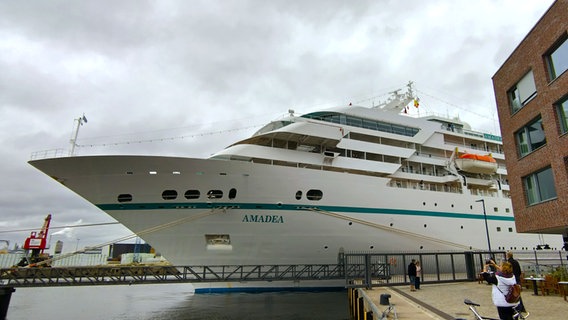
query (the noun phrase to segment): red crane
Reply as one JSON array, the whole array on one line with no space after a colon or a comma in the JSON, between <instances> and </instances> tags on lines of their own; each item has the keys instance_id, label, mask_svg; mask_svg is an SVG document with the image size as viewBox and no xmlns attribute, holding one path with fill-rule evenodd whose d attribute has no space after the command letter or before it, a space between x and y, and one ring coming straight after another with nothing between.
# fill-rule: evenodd
<instances>
[{"instance_id":1,"label":"red crane","mask_svg":"<svg viewBox=\"0 0 568 320\"><path fill-rule=\"evenodd\" d=\"M27 251L31 250L31 257L26 252L26 257L17 265L21 266L27 266L25 265L33 266L37 263L50 258L44 254L44 251L47 247L47 237L50 223L51 219L51 213L45 219L42 229L37 233L35 232L31 232L30 236L25 240L23 248Z\"/></svg>"}]
</instances>

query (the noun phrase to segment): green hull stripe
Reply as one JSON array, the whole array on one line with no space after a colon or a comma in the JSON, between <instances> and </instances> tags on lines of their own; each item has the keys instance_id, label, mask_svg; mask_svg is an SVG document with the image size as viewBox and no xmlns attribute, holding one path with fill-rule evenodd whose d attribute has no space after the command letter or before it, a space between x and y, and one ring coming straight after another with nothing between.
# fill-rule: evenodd
<instances>
[{"instance_id":1,"label":"green hull stripe","mask_svg":"<svg viewBox=\"0 0 568 320\"><path fill-rule=\"evenodd\" d=\"M335 206L296 205L288 205L248 203L228 203L217 202L213 203L152 203L134 204L130 203L114 204L100 204L96 206L104 211L139 210L167 210L192 209L231 208L245 210L303 210L316 209L339 213L385 214L435 217L465 219L484 219L484 214L476 214L456 213L437 211L409 210L382 208L349 207ZM514 221L514 217L507 217L491 215L487 215L487 220L510 221Z\"/></svg>"}]
</instances>

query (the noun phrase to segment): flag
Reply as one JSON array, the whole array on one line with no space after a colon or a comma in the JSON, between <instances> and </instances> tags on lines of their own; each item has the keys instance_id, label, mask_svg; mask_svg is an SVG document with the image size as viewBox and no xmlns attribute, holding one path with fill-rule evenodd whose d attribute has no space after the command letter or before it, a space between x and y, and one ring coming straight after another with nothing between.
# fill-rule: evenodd
<instances>
[{"instance_id":1,"label":"flag","mask_svg":"<svg viewBox=\"0 0 568 320\"><path fill-rule=\"evenodd\" d=\"M414 101L414 105L417 109L419 106L419 98L415 98Z\"/></svg>"}]
</instances>

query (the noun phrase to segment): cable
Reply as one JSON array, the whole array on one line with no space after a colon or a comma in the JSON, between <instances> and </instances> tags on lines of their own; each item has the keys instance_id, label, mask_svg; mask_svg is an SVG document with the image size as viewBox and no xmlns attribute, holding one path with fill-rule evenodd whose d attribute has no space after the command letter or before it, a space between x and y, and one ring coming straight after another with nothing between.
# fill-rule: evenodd
<instances>
[{"instance_id":1,"label":"cable","mask_svg":"<svg viewBox=\"0 0 568 320\"><path fill-rule=\"evenodd\" d=\"M351 222L352 221L364 225L383 230L391 232L398 233L409 236L442 244L467 250L471 250L472 249L468 246L444 240L434 238L419 234L414 233L407 231L390 227L351 217L336 213L315 208L308 208L307 210L313 211L319 213Z\"/></svg>"},{"instance_id":2,"label":"cable","mask_svg":"<svg viewBox=\"0 0 568 320\"><path fill-rule=\"evenodd\" d=\"M118 222L109 222L105 223L98 223L79 225L73 225L54 227L50 227L49 230L58 229L72 228L85 227L97 226L106 225L121 224ZM16 232L35 231L39 229L37 228L30 228L32 229L27 229L7 230L0 230L0 233L11 233Z\"/></svg>"},{"instance_id":3,"label":"cable","mask_svg":"<svg viewBox=\"0 0 568 320\"><path fill-rule=\"evenodd\" d=\"M148 228L123 237L94 246L89 246L88 249L96 249L119 242L123 241L158 231L178 225L184 223L202 218L216 213L220 210L225 213L228 208L222 207L220 208L214 208L196 215L194 215L165 223L164 224ZM65 254L49 259L36 263L35 266L43 265L72 256L76 254L84 253L86 249L82 249L69 253Z\"/></svg>"}]
</instances>

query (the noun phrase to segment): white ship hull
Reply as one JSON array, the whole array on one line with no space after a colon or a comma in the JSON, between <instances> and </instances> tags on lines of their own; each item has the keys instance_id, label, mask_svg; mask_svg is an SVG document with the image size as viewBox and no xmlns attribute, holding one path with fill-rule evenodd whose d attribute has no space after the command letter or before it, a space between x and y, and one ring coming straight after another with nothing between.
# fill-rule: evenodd
<instances>
[{"instance_id":1,"label":"white ship hull","mask_svg":"<svg viewBox=\"0 0 568 320\"><path fill-rule=\"evenodd\" d=\"M383 252L454 250L487 250L482 204L476 202L480 197L388 186L388 179L331 172L230 161L143 156L95 156L38 160L31 163L106 212L145 240L176 265L257 264L336 263L339 250L352 251ZM493 248L533 248L538 242L537 235L522 235L508 231L515 228L512 213L505 214L505 208L511 208L510 200L503 198L485 198L485 205L490 211L487 216ZM226 195L231 187L237 190L236 199L204 199L206 190L222 190ZM312 188L323 191L323 198L318 201L295 200L296 191L305 193ZM187 189L203 190L201 198L193 201L187 200L182 196ZM116 203L117 195L126 193L144 196L140 199L135 196L132 203ZM228 235L230 243L207 243L207 237L213 235ZM178 199L164 201L161 194L165 190L178 190ZM158 231L145 231L160 226L166 226ZM500 208L499 213L493 213L493 208ZM503 232L495 232L499 226Z\"/></svg>"}]
</instances>

